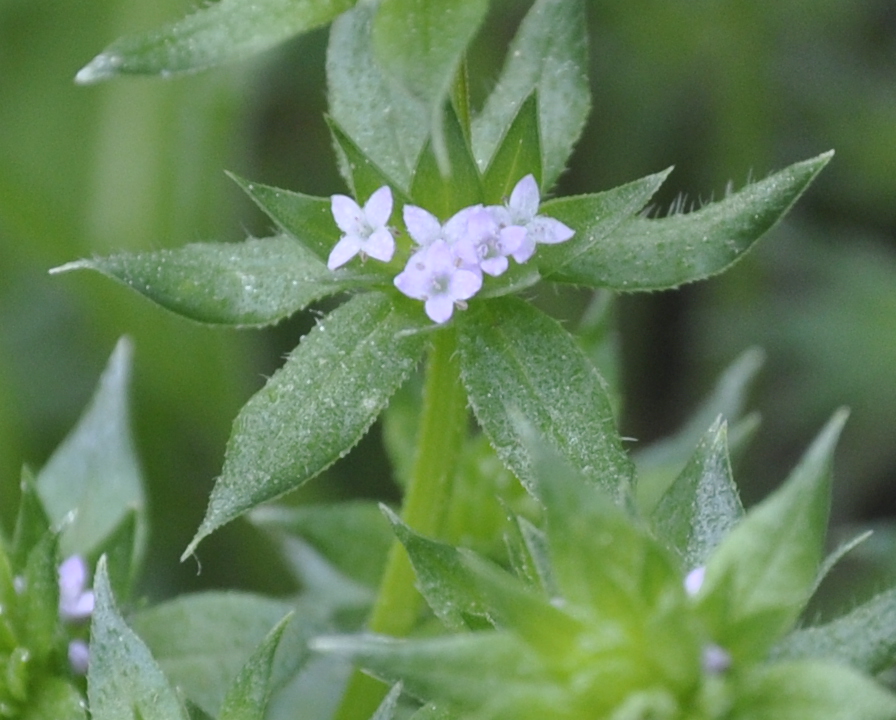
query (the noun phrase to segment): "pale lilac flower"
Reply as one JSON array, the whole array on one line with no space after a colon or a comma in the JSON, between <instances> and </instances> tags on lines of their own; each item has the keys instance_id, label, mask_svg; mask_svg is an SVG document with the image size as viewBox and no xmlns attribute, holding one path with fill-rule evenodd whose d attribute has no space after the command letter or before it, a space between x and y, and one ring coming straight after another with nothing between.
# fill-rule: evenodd
<instances>
[{"instance_id":1,"label":"pale lilac flower","mask_svg":"<svg viewBox=\"0 0 896 720\"><path fill-rule=\"evenodd\" d=\"M68 658L71 669L75 674L83 675L87 673L89 662L89 648L88 643L80 639L75 639L70 642L68 646Z\"/></svg>"},{"instance_id":2,"label":"pale lilac flower","mask_svg":"<svg viewBox=\"0 0 896 720\"><path fill-rule=\"evenodd\" d=\"M516 250L510 253L518 263L524 263L534 254L537 244L556 244L570 239L574 234L573 230L560 221L550 217L537 215L540 199L539 189L533 175L529 174L522 178L515 186L507 203L503 206L495 206L491 208L498 223L503 227L517 226L526 229L525 237Z\"/></svg>"},{"instance_id":3,"label":"pale lilac flower","mask_svg":"<svg viewBox=\"0 0 896 720\"><path fill-rule=\"evenodd\" d=\"M425 301L425 312L436 323L446 323L452 315L455 305L464 307L464 301L473 296L481 288L482 280L481 275L464 268L462 259L453 251L453 247L442 239L438 239L411 256L405 268L394 280L395 286L404 294L412 298Z\"/></svg>"},{"instance_id":4,"label":"pale lilac flower","mask_svg":"<svg viewBox=\"0 0 896 720\"><path fill-rule=\"evenodd\" d=\"M391 261L395 248L395 243L392 233L386 225L391 214L393 202L391 191L388 186L383 186L373 193L362 208L350 197L338 194L331 197L331 209L336 224L344 234L333 248L329 256L327 265L330 270L334 270L342 266L359 253L363 260L369 257L385 262Z\"/></svg>"},{"instance_id":5,"label":"pale lilac flower","mask_svg":"<svg viewBox=\"0 0 896 720\"><path fill-rule=\"evenodd\" d=\"M472 243L479 268L489 275L498 276L504 273L509 265L508 256L519 251L526 238L527 233L525 228L517 226L501 227L493 214L489 209L479 206L475 206L469 209L465 234L466 239Z\"/></svg>"},{"instance_id":6,"label":"pale lilac flower","mask_svg":"<svg viewBox=\"0 0 896 720\"><path fill-rule=\"evenodd\" d=\"M701 665L705 673L716 675L723 673L731 667L732 661L731 655L722 647L713 643L710 643L704 646L701 655Z\"/></svg>"},{"instance_id":7,"label":"pale lilac flower","mask_svg":"<svg viewBox=\"0 0 896 720\"><path fill-rule=\"evenodd\" d=\"M706 569L705 566L699 566L688 573L684 581L684 586L688 595L695 596L699 591L704 581Z\"/></svg>"},{"instance_id":8,"label":"pale lilac flower","mask_svg":"<svg viewBox=\"0 0 896 720\"><path fill-rule=\"evenodd\" d=\"M62 562L58 570L59 586L59 612L62 619L68 621L80 621L89 618L94 608L94 592L88 588L88 565L80 555L73 555Z\"/></svg>"}]
</instances>

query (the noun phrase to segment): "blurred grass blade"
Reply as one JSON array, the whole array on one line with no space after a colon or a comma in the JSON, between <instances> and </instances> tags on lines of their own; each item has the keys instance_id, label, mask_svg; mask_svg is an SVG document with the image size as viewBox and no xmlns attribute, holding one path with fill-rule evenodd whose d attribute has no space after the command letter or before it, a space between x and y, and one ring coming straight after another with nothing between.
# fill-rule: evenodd
<instances>
[{"instance_id":1,"label":"blurred grass blade","mask_svg":"<svg viewBox=\"0 0 896 720\"><path fill-rule=\"evenodd\" d=\"M114 42L77 73L75 80L80 84L91 84L125 74L169 75L200 70L256 54L292 37L325 24L352 6L355 0L221 0L198 10L180 21L147 32L123 37Z\"/></svg>"},{"instance_id":2,"label":"blurred grass blade","mask_svg":"<svg viewBox=\"0 0 896 720\"><path fill-rule=\"evenodd\" d=\"M726 269L741 257L758 239L782 218L834 154L827 152L812 159L794 164L719 201L687 214L672 215L661 219L633 218L619 227L615 233L604 242L552 276L551 280L626 291L661 290L707 278ZM565 221L563 217L552 210L551 214Z\"/></svg>"}]
</instances>

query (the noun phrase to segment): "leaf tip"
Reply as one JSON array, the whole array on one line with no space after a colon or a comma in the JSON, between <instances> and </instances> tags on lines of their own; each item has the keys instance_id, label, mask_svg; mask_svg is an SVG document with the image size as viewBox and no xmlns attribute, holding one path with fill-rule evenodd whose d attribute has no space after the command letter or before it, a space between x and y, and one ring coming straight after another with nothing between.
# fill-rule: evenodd
<instances>
[{"instance_id":1,"label":"leaf tip","mask_svg":"<svg viewBox=\"0 0 896 720\"><path fill-rule=\"evenodd\" d=\"M94 266L90 260L82 259L75 261L69 262L59 266L49 269L48 272L51 275L55 275L60 274L74 270L85 269L93 269Z\"/></svg>"},{"instance_id":2,"label":"leaf tip","mask_svg":"<svg viewBox=\"0 0 896 720\"><path fill-rule=\"evenodd\" d=\"M74 78L74 82L79 85L88 85L97 83L111 78L117 75L124 62L124 58L120 55L113 53L103 52L96 56L86 65L78 71Z\"/></svg>"}]
</instances>

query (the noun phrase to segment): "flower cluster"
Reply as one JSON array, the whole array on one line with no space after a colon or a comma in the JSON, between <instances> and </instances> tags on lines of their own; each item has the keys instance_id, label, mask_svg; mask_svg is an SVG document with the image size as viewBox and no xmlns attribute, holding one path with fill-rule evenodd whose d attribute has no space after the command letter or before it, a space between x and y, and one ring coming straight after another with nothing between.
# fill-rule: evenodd
<instances>
[{"instance_id":1,"label":"flower cluster","mask_svg":"<svg viewBox=\"0 0 896 720\"><path fill-rule=\"evenodd\" d=\"M499 276L509 268L509 257L522 264L532 257L538 244L556 244L570 239L575 232L559 220L537 214L540 201L539 189L534 177L530 174L518 181L505 205L491 206L475 205L462 209L443 224L425 209L410 204L403 207L403 217L408 233L417 245L403 271L394 278L394 284L405 296L424 301L426 314L437 324L449 321L455 307L463 307L482 287L484 275ZM386 185L376 191L362 208L352 199L343 195L332 195L332 212L337 225L344 233L329 256L328 267L332 270L343 265L356 255L388 262L394 254L395 244L392 232L387 226L393 203L390 189Z\"/></svg>"}]
</instances>

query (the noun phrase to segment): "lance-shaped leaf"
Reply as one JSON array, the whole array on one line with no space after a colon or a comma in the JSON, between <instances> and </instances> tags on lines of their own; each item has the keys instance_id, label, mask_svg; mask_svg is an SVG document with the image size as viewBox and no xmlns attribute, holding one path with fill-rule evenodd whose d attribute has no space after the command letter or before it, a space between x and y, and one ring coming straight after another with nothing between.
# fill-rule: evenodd
<instances>
[{"instance_id":1,"label":"lance-shaped leaf","mask_svg":"<svg viewBox=\"0 0 896 720\"><path fill-rule=\"evenodd\" d=\"M644 207L668 175L667 170L600 193L564 198L544 203L537 214L560 218L576 232L570 240L557 244L540 245L533 259L523 264L512 263L508 271L499 277L492 279L478 296L483 297L495 297L516 292L537 282L543 277L553 280L559 268L577 263L580 257L604 243L619 226Z\"/></svg>"},{"instance_id":2,"label":"lance-shaped leaf","mask_svg":"<svg viewBox=\"0 0 896 720\"><path fill-rule=\"evenodd\" d=\"M353 5L357 0L261 0L254 2L239 0L222 0L197 11L184 19L155 30L118 39L77 73L76 83L90 84L124 74L148 74L166 77L172 74L199 70L246 57L267 49L294 36L325 24Z\"/></svg>"},{"instance_id":3,"label":"lance-shaped leaf","mask_svg":"<svg viewBox=\"0 0 896 720\"><path fill-rule=\"evenodd\" d=\"M320 637L313 640L310 646L315 650L350 658L379 678L391 683L401 681L405 690L423 700L445 700L480 709L498 696L512 696L536 685L550 685L543 665L535 653L516 637L506 632L478 632L408 641L369 635Z\"/></svg>"},{"instance_id":4,"label":"lance-shaped leaf","mask_svg":"<svg viewBox=\"0 0 896 720\"><path fill-rule=\"evenodd\" d=\"M454 108L448 108L443 122L445 151L448 159L448 172L444 173L440 168L433 141L426 145L415 169L410 193L415 203L444 221L462 208L482 202L482 181Z\"/></svg>"},{"instance_id":5,"label":"lance-shaped leaf","mask_svg":"<svg viewBox=\"0 0 896 720\"><path fill-rule=\"evenodd\" d=\"M128 513L136 510L138 517L137 547L142 547L144 532L143 508L144 504L142 475L131 435L128 402L128 393L131 365L132 343L123 337L118 343L104 371L94 395L77 425L53 454L38 476L36 485L44 506L54 525L63 524L60 545L63 556L77 553L88 555L122 520Z\"/></svg>"},{"instance_id":6,"label":"lance-shaped leaf","mask_svg":"<svg viewBox=\"0 0 896 720\"><path fill-rule=\"evenodd\" d=\"M362 3L337 19L332 25L327 53L327 83L330 116L356 143L360 150L406 190L410 185L412 172L429 131L429 119L425 105L401 84L385 75L373 50L371 31L376 4Z\"/></svg>"},{"instance_id":7,"label":"lance-shaped leaf","mask_svg":"<svg viewBox=\"0 0 896 720\"><path fill-rule=\"evenodd\" d=\"M743 510L732 476L727 443L727 425L720 416L698 445L690 462L663 496L650 517L660 538L679 553L686 571L705 564L714 549L742 518Z\"/></svg>"},{"instance_id":8,"label":"lance-shaped leaf","mask_svg":"<svg viewBox=\"0 0 896 720\"><path fill-rule=\"evenodd\" d=\"M697 211L655 220L637 217L620 226L610 238L552 276L552 280L626 291L660 290L707 278L724 270L737 260L786 213L832 156L832 151L795 164ZM549 212L565 222L561 208L553 209Z\"/></svg>"},{"instance_id":9,"label":"lance-shaped leaf","mask_svg":"<svg viewBox=\"0 0 896 720\"><path fill-rule=\"evenodd\" d=\"M333 118L329 118L328 123L334 142L340 171L355 198L360 202L364 202L378 189L384 185L389 185L392 189L396 201L393 206L393 217L398 212L398 200L405 203L411 201L397 183L374 160L369 157Z\"/></svg>"},{"instance_id":10,"label":"lance-shaped leaf","mask_svg":"<svg viewBox=\"0 0 896 720\"><path fill-rule=\"evenodd\" d=\"M890 589L879 594L846 614L824 625L800 628L783 639L772 651L773 657L783 659L805 659L827 660L851 666L860 671L871 674L877 674L892 666L896 660L896 589Z\"/></svg>"},{"instance_id":11,"label":"lance-shaped leaf","mask_svg":"<svg viewBox=\"0 0 896 720\"><path fill-rule=\"evenodd\" d=\"M722 542L707 564L705 578L698 597L700 611L706 619L714 641L729 651L736 660L754 660L762 657L798 617L809 597L820 565L829 512L831 481L831 463L834 448L848 413L839 410L824 428L782 487L750 512Z\"/></svg>"},{"instance_id":12,"label":"lance-shaped leaf","mask_svg":"<svg viewBox=\"0 0 896 720\"><path fill-rule=\"evenodd\" d=\"M316 197L247 180L232 173L227 173L272 220L283 230L297 240L325 263L340 234L332 214L330 198Z\"/></svg>"},{"instance_id":13,"label":"lance-shaped leaf","mask_svg":"<svg viewBox=\"0 0 896 720\"><path fill-rule=\"evenodd\" d=\"M757 718L773 720L890 720L896 716L896 695L875 682L847 667L821 662L789 662L759 666L740 681L738 695L733 707L727 717L733 720L750 720Z\"/></svg>"},{"instance_id":14,"label":"lance-shaped leaf","mask_svg":"<svg viewBox=\"0 0 896 720\"><path fill-rule=\"evenodd\" d=\"M87 720L87 710L81 692L70 682L54 676L43 676L28 701L28 705L23 710L21 715L17 715L18 720Z\"/></svg>"},{"instance_id":15,"label":"lance-shaped leaf","mask_svg":"<svg viewBox=\"0 0 896 720\"><path fill-rule=\"evenodd\" d=\"M21 495L10 550L10 559L13 567L20 571L23 567L30 551L50 529L50 521L45 511L37 490L34 477L29 468L23 466L20 487Z\"/></svg>"},{"instance_id":16,"label":"lance-shaped leaf","mask_svg":"<svg viewBox=\"0 0 896 720\"><path fill-rule=\"evenodd\" d=\"M534 92L520 107L513 121L507 130L487 168L483 170L483 183L485 190L485 203L497 204L509 198L516 183L528 174L532 174L540 188L542 172L541 146L538 125L538 98Z\"/></svg>"},{"instance_id":17,"label":"lance-shaped leaf","mask_svg":"<svg viewBox=\"0 0 896 720\"><path fill-rule=\"evenodd\" d=\"M271 692L274 656L284 631L292 616L291 614L283 618L265 637L242 668L227 693L217 720L262 720Z\"/></svg>"},{"instance_id":18,"label":"lance-shaped leaf","mask_svg":"<svg viewBox=\"0 0 896 720\"><path fill-rule=\"evenodd\" d=\"M174 690L144 643L125 623L116 607L108 580L105 559L101 559L97 567L94 586L96 601L91 628L90 661L88 671L88 698L92 719L99 720L187 720L187 714Z\"/></svg>"},{"instance_id":19,"label":"lance-shaped leaf","mask_svg":"<svg viewBox=\"0 0 896 720\"><path fill-rule=\"evenodd\" d=\"M417 578L416 586L436 615L448 628L462 630L468 627L465 616L474 615L485 616L487 608L483 606L472 575L465 565L460 551L453 546L430 539L416 533L388 508L382 505L382 510L391 523L396 536L406 549Z\"/></svg>"},{"instance_id":20,"label":"lance-shaped leaf","mask_svg":"<svg viewBox=\"0 0 896 720\"><path fill-rule=\"evenodd\" d=\"M249 401L238 414L226 450L223 470L212 492L206 516L184 555L189 555L201 539L220 526L252 508L303 484L348 452L366 432L393 393L422 357L425 339L412 320L394 308L388 298L375 292L354 297L323 320L304 338L285 363Z\"/></svg>"},{"instance_id":21,"label":"lance-shaped leaf","mask_svg":"<svg viewBox=\"0 0 896 720\"><path fill-rule=\"evenodd\" d=\"M133 617L133 627L141 636L168 677L179 687L188 699L210 714L217 713L233 681L273 625L292 611L296 613L285 634L285 640L273 672L274 684L282 683L307 661L309 654L306 647L307 639L330 629L329 616L331 610L316 598L314 602L300 600L298 604L242 592L222 592L215 591L185 595L141 611Z\"/></svg>"},{"instance_id":22,"label":"lance-shaped leaf","mask_svg":"<svg viewBox=\"0 0 896 720\"><path fill-rule=\"evenodd\" d=\"M57 555L58 551L57 536L54 532L48 530L37 544L31 549L21 576L24 580L21 595L17 600L20 609L24 637L23 644L31 653L39 658L45 657L52 649L58 628L59 606L59 581L57 569Z\"/></svg>"},{"instance_id":23,"label":"lance-shaped leaf","mask_svg":"<svg viewBox=\"0 0 896 720\"><path fill-rule=\"evenodd\" d=\"M587 26L583 0L538 0L529 11L509 49L499 82L488 98L482 112L473 123L473 146L478 165L483 172L489 165L521 106L532 93L537 91L540 136L543 164L541 187L547 189L553 186L564 167L574 144L580 135L590 108L590 94L587 73Z\"/></svg>"},{"instance_id":24,"label":"lance-shaped leaf","mask_svg":"<svg viewBox=\"0 0 896 720\"><path fill-rule=\"evenodd\" d=\"M488 0L383 0L375 16L372 32L373 46L381 66L422 102L432 130L431 135L436 156L443 171L450 169L441 119L441 109L448 95L466 50L488 10Z\"/></svg>"},{"instance_id":25,"label":"lance-shaped leaf","mask_svg":"<svg viewBox=\"0 0 896 720\"><path fill-rule=\"evenodd\" d=\"M169 310L198 322L239 326L261 326L278 322L319 299L370 282L368 277L330 271L315 254L291 238L283 236L251 240L236 244L196 243L181 248L131 254L123 254L73 262L57 268L52 272L63 272L76 269L93 269L119 281ZM338 238L338 230L332 222L332 243Z\"/></svg>"},{"instance_id":26,"label":"lance-shaped leaf","mask_svg":"<svg viewBox=\"0 0 896 720\"><path fill-rule=\"evenodd\" d=\"M502 460L528 486L534 482L532 462L526 443L512 417L518 413L553 445L570 465L619 500L629 492L634 467L622 448L603 380L572 337L554 321L522 300L508 297L484 303L464 314L458 325L462 377L477 418Z\"/></svg>"}]
</instances>

